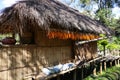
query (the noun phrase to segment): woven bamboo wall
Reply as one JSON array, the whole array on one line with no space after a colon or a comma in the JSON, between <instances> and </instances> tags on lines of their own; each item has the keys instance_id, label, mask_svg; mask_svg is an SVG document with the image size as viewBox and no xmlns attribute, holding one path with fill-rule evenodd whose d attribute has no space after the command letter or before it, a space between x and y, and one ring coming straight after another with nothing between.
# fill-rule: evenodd
<instances>
[{"instance_id":1,"label":"woven bamboo wall","mask_svg":"<svg viewBox=\"0 0 120 80\"><path fill-rule=\"evenodd\" d=\"M35 43L38 45L21 45L11 46L3 47L5 46L0 47L0 80L23 80L27 75L35 72L39 73L41 68L55 65L59 63L64 63L72 59L73 59L72 47L72 41L68 40L52 39L48 39L45 34L46 33L37 32L35 36ZM96 45L97 47L96 42L92 42L90 43L84 44L78 47L77 45L76 50L77 54L83 57L84 55L87 59L88 58L92 57L96 55L96 49L97 51ZM27 78L29 79L24 79L27 80L31 80L31 78Z\"/></svg>"},{"instance_id":2,"label":"woven bamboo wall","mask_svg":"<svg viewBox=\"0 0 120 80\"><path fill-rule=\"evenodd\" d=\"M75 49L76 53L75 57L76 59L80 58L82 60L88 60L96 57L97 55L97 41L93 41L95 42L92 42L81 44L78 46L77 45Z\"/></svg>"},{"instance_id":3,"label":"woven bamboo wall","mask_svg":"<svg viewBox=\"0 0 120 80\"><path fill-rule=\"evenodd\" d=\"M71 51L69 46L67 47L53 47L49 48L47 47L31 46L11 46L9 47L4 47L0 48L0 80L21 80L27 75L25 74L29 74L33 72L37 72L39 73L41 68L45 67L52 66L61 62L67 59L67 60L71 58ZM52 53L51 51L52 49Z\"/></svg>"},{"instance_id":4,"label":"woven bamboo wall","mask_svg":"<svg viewBox=\"0 0 120 80\"><path fill-rule=\"evenodd\" d=\"M24 45L8 46L2 46L0 49L0 80L21 80L29 74L36 72L39 73L41 68L55 65L59 63L63 63L68 61L72 59L72 48L71 41L69 40L65 40L51 39L47 39L49 38L45 37L45 34L40 34L38 33L35 38L36 42L37 45ZM29 78L25 80L31 80L31 78Z\"/></svg>"},{"instance_id":5,"label":"woven bamboo wall","mask_svg":"<svg viewBox=\"0 0 120 80\"><path fill-rule=\"evenodd\" d=\"M56 39L50 39L47 37L47 33L43 31L36 31L35 36L35 43L42 48L42 52L41 51L37 51L39 54L39 52L43 53L47 54L46 55L46 57L50 57L46 59L50 59L47 61L50 61L46 64L51 64L52 63L53 65L53 61L56 63L61 62L59 61L65 62L63 60L71 59L72 57L72 41L70 40Z\"/></svg>"},{"instance_id":6,"label":"woven bamboo wall","mask_svg":"<svg viewBox=\"0 0 120 80\"><path fill-rule=\"evenodd\" d=\"M43 31L36 31L35 36L35 43L40 46L45 47L58 47L69 46L73 45L71 43L73 42L70 40L56 39L57 38L53 39L49 39L47 36L47 32Z\"/></svg>"}]
</instances>

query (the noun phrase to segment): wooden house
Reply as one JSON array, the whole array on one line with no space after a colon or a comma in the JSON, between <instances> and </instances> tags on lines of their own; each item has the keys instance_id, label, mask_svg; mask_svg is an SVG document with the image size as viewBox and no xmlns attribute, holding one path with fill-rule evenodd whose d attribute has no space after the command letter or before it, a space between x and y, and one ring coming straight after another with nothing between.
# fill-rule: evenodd
<instances>
[{"instance_id":1,"label":"wooden house","mask_svg":"<svg viewBox=\"0 0 120 80\"><path fill-rule=\"evenodd\" d=\"M82 60L94 58L96 56L97 48L97 41L93 41L99 38L99 34L104 34L107 36L111 35L111 30L97 21L90 18L82 14L76 10L67 6L67 5L63 4L56 0L22 0L9 7L5 8L2 12L2 13L0 17L0 33L3 34L10 33L15 34L19 34L20 38L20 44L14 45L9 44L5 45L1 45L0 50L0 80L23 80L26 75L30 73L33 73L40 74L42 68L43 68L56 65L61 63L62 64L72 61L78 60ZM81 44L77 43L80 41L88 41L87 43ZM31 78L28 78L24 80L31 80Z\"/></svg>"}]
</instances>

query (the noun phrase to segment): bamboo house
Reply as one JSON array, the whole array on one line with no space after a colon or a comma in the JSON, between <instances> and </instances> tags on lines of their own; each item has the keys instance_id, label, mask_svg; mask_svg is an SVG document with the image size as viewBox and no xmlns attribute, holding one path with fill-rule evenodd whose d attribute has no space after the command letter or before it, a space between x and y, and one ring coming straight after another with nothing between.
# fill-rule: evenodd
<instances>
[{"instance_id":1,"label":"bamboo house","mask_svg":"<svg viewBox=\"0 0 120 80\"><path fill-rule=\"evenodd\" d=\"M26 76L27 74L32 73L37 75L41 74L43 68L54 66L60 64L64 64L69 62L73 62L79 60L86 60L97 57L96 56L97 48L97 41L96 39L100 38L99 34L104 34L108 36L112 33L110 29L99 22L88 17L82 14L78 11L63 4L56 0L21 0L23 1L19 1L13 5L4 9L3 10L0 16L0 33L2 34L6 34L10 33L13 35L12 38L6 40L6 39L1 40L2 43L0 49L0 80L23 80ZM14 35L19 33L20 41L19 39L20 44L15 44L15 39ZM76 44L83 41L89 41L86 43L80 44ZM31 76L30 78L26 78L25 80L31 80Z\"/></svg>"}]
</instances>

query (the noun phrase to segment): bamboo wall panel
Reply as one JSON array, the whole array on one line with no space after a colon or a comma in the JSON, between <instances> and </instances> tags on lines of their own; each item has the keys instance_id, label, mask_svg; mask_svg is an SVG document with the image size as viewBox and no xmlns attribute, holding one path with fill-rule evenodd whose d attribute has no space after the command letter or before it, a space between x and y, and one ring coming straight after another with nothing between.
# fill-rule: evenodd
<instances>
[{"instance_id":1,"label":"bamboo wall panel","mask_svg":"<svg viewBox=\"0 0 120 80\"><path fill-rule=\"evenodd\" d=\"M97 56L97 42L95 41L93 42L91 42L79 45L80 46L76 46L76 60L78 57L82 60L85 60L86 58L86 60L94 58Z\"/></svg>"},{"instance_id":2,"label":"bamboo wall panel","mask_svg":"<svg viewBox=\"0 0 120 80\"><path fill-rule=\"evenodd\" d=\"M39 46L35 47L31 47L25 46L21 47L17 46L19 47L4 47L0 48L0 80L21 80L27 75L25 74L35 73L33 72L40 73L41 69L41 68L55 65L59 63L61 63L70 59L71 59L71 46L59 47L41 47ZM30 80L29 77L28 79L24 79L26 80Z\"/></svg>"},{"instance_id":3,"label":"bamboo wall panel","mask_svg":"<svg viewBox=\"0 0 120 80\"><path fill-rule=\"evenodd\" d=\"M71 54L71 47L60 47L62 48L58 47L53 47L47 48L46 47L39 49L38 47L37 52L39 53L35 54L38 56L35 58L39 58L37 60L42 64L45 66L43 67L52 66L52 63L54 65L60 63L61 62L62 64L63 60L70 59L72 55ZM37 55L40 54L40 56Z\"/></svg>"},{"instance_id":4,"label":"bamboo wall panel","mask_svg":"<svg viewBox=\"0 0 120 80\"><path fill-rule=\"evenodd\" d=\"M53 66L60 63L64 63L72 59L72 49L71 40L67 40L51 39L47 39L49 38L45 37L45 33L42 33L38 32L35 37L36 39L35 43L37 43L37 45L29 46L31 45L27 45L19 46L21 45L15 46L1 47L0 50L0 80L21 80L28 74L34 73L35 72L39 74L42 68L45 67ZM30 78L26 79L24 80L30 80ZM2 76L3 75L5 76Z\"/></svg>"},{"instance_id":5,"label":"bamboo wall panel","mask_svg":"<svg viewBox=\"0 0 120 80\"><path fill-rule=\"evenodd\" d=\"M50 39L47 37L47 33L40 31L37 32L36 30L35 37L35 42L37 45L44 46L60 46L58 47L65 46L71 46L71 43L72 41L68 39L69 40L57 39Z\"/></svg>"},{"instance_id":6,"label":"bamboo wall panel","mask_svg":"<svg viewBox=\"0 0 120 80\"><path fill-rule=\"evenodd\" d=\"M9 55L8 54L9 48L5 48L7 49L0 50L0 70L3 70L8 68L9 56L8 58Z\"/></svg>"},{"instance_id":7,"label":"bamboo wall panel","mask_svg":"<svg viewBox=\"0 0 120 80\"><path fill-rule=\"evenodd\" d=\"M9 79L8 75L8 71L4 71L0 72L0 80L9 80L8 77ZM12 77L13 77L13 76L12 75Z\"/></svg>"}]
</instances>

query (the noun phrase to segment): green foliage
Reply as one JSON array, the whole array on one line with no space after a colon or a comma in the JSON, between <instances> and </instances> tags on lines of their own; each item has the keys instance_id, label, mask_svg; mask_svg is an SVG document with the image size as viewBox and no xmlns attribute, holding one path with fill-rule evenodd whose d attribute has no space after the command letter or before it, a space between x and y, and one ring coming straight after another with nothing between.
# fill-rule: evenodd
<instances>
[{"instance_id":1,"label":"green foliage","mask_svg":"<svg viewBox=\"0 0 120 80\"><path fill-rule=\"evenodd\" d=\"M120 38L118 37L112 37L112 41L107 45L107 48L111 50L114 49L120 49Z\"/></svg>"},{"instance_id":2,"label":"green foliage","mask_svg":"<svg viewBox=\"0 0 120 80\"><path fill-rule=\"evenodd\" d=\"M95 18L101 22L102 23L106 25L111 28L116 29L114 28L118 26L117 21L119 20L115 19L114 20L114 15L112 14L112 10L110 9L102 9L98 11L97 12Z\"/></svg>"},{"instance_id":3,"label":"green foliage","mask_svg":"<svg viewBox=\"0 0 120 80\"><path fill-rule=\"evenodd\" d=\"M91 75L84 79L85 80L119 80L120 78L120 65L118 66L116 66L109 68L105 71L104 70L102 74L96 73L99 75L95 76Z\"/></svg>"},{"instance_id":4,"label":"green foliage","mask_svg":"<svg viewBox=\"0 0 120 80\"><path fill-rule=\"evenodd\" d=\"M78 9L84 9L83 13L93 18L93 17L98 20L102 22L104 24L111 28L115 29L118 25L119 26L118 20L113 18L116 16L113 14L112 13L112 9L114 5L114 4L118 4L118 7L120 3L119 0L115 0L115 2L112 0L77 0L79 1L75 0L71 0L71 3L75 2L79 2L75 4L77 5L75 6L79 6ZM94 3L97 7L98 5L98 10L97 8L95 12L94 8L96 7L93 7Z\"/></svg>"},{"instance_id":5,"label":"green foliage","mask_svg":"<svg viewBox=\"0 0 120 80\"><path fill-rule=\"evenodd\" d=\"M119 25L120 23L120 18L119 20L114 18L115 15L112 14L112 8L114 4L118 4L119 7L120 3L119 0L115 0L115 2L112 1L114 0L80 0L77 2L81 2L75 5L77 5L80 4L78 5L83 8L78 8L80 9L84 8L84 14L88 15L90 15L88 16L93 18L93 16L95 16L94 18L98 20L103 24L111 28L116 30L119 34L120 36L120 29L119 31L120 27ZM116 38L119 36L115 37L112 37L111 40L107 39L102 40L98 41L98 46L99 50L103 50L103 45L106 45L106 48L111 50L114 49L120 49L120 38ZM94 7L92 6L96 3L98 7L98 8L95 12L94 10L95 15L91 14L92 11ZM71 3L76 1L77 0L71 0ZM89 10L86 9L87 6L89 6ZM104 37L106 36L101 36Z\"/></svg>"},{"instance_id":6,"label":"green foliage","mask_svg":"<svg viewBox=\"0 0 120 80\"><path fill-rule=\"evenodd\" d=\"M90 0L80 0L81 3L86 4L90 4Z\"/></svg>"},{"instance_id":7,"label":"green foliage","mask_svg":"<svg viewBox=\"0 0 120 80\"><path fill-rule=\"evenodd\" d=\"M108 44L108 40L102 40L100 44L104 46Z\"/></svg>"},{"instance_id":8,"label":"green foliage","mask_svg":"<svg viewBox=\"0 0 120 80\"><path fill-rule=\"evenodd\" d=\"M103 46L109 45L108 44L108 39L105 38L105 35L101 34L100 35L103 39L104 40L99 40L98 42L98 46L99 50L103 50Z\"/></svg>"},{"instance_id":9,"label":"green foliage","mask_svg":"<svg viewBox=\"0 0 120 80\"><path fill-rule=\"evenodd\" d=\"M107 49L111 50L115 49L119 49L120 47L120 46L114 43L111 43L107 45Z\"/></svg>"},{"instance_id":10,"label":"green foliage","mask_svg":"<svg viewBox=\"0 0 120 80\"><path fill-rule=\"evenodd\" d=\"M103 45L105 45L107 47L105 48L111 50L116 49L120 49L120 38L113 36L115 37L113 37L109 39L108 38L98 41L98 48L99 50L103 50ZM104 38L106 37L104 35L100 35Z\"/></svg>"},{"instance_id":11,"label":"green foliage","mask_svg":"<svg viewBox=\"0 0 120 80\"><path fill-rule=\"evenodd\" d=\"M86 4L94 1L95 2L98 4L99 8L104 8L109 7L107 8L112 8L114 4L113 1L114 0L79 0L84 4ZM117 3L119 3L118 0L114 1Z\"/></svg>"}]
</instances>

